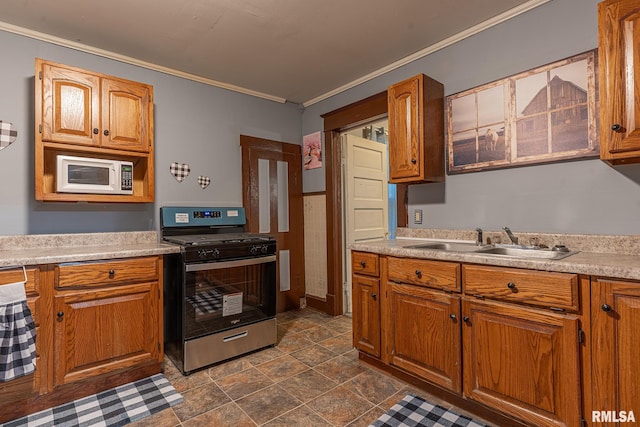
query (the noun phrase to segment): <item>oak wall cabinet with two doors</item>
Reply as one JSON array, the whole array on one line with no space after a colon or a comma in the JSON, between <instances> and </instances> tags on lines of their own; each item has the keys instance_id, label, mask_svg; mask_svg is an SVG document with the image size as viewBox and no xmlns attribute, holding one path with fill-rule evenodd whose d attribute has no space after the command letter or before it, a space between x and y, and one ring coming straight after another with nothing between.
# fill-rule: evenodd
<instances>
[{"instance_id":1,"label":"oak wall cabinet with two doors","mask_svg":"<svg viewBox=\"0 0 640 427\"><path fill-rule=\"evenodd\" d=\"M163 256L141 257L41 265L27 268L27 301L36 325L36 368L35 373L0 384L0 423L161 372L163 353L162 282ZM22 278L23 272L21 267L0 272L0 283L13 283Z\"/></svg>"},{"instance_id":2,"label":"oak wall cabinet with two doors","mask_svg":"<svg viewBox=\"0 0 640 427\"><path fill-rule=\"evenodd\" d=\"M640 321L640 282L587 276L578 274L408 258L354 251L352 255L354 296L353 315L354 346L360 351L361 358L399 375L409 375L441 390L454 401L478 406L530 426L606 426L618 424L592 421L592 411L608 411L619 415L631 411L640 412L640 395L637 388L640 368L637 362L640 346L635 329Z\"/></svg>"},{"instance_id":3,"label":"oak wall cabinet with two doors","mask_svg":"<svg viewBox=\"0 0 640 427\"><path fill-rule=\"evenodd\" d=\"M153 86L89 71L36 58L35 72L35 199L43 201L130 202L154 202L154 136L153 113ZM89 194L56 192L57 155L63 155L133 162L133 194Z\"/></svg>"}]
</instances>

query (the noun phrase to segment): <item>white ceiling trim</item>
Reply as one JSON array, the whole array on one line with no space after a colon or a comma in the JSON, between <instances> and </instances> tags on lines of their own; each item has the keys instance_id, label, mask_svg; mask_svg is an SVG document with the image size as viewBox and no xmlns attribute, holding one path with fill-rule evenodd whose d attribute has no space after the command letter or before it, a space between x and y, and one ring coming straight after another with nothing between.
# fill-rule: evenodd
<instances>
[{"instance_id":1,"label":"white ceiling trim","mask_svg":"<svg viewBox=\"0 0 640 427\"><path fill-rule=\"evenodd\" d=\"M159 65L80 43L24 28L0 21L0 30L20 35L110 59L205 84L280 103L288 101L284 98L252 90ZM494 26L546 3L552 0L531 0L501 14L406 57L326 93L302 103L302 107L307 107L359 85L428 55Z\"/></svg>"},{"instance_id":2,"label":"white ceiling trim","mask_svg":"<svg viewBox=\"0 0 640 427\"><path fill-rule=\"evenodd\" d=\"M307 107L330 97L338 94L359 85L428 55L478 33L501 23L550 1L552 0L531 0L518 6L468 29L452 36L384 67L324 94L303 103L303 107Z\"/></svg>"},{"instance_id":3,"label":"white ceiling trim","mask_svg":"<svg viewBox=\"0 0 640 427\"><path fill-rule=\"evenodd\" d=\"M152 70L217 87L253 96L281 103L288 101L284 98L248 89L195 75L141 60L83 44L10 24L0 21L0 29L9 32L61 46L107 58Z\"/></svg>"}]
</instances>

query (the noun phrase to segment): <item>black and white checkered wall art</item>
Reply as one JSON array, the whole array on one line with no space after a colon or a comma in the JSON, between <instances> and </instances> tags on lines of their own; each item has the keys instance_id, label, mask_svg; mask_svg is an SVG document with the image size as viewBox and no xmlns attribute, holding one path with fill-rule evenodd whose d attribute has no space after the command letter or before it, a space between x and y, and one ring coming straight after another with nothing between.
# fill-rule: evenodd
<instances>
[{"instance_id":1,"label":"black and white checkered wall art","mask_svg":"<svg viewBox=\"0 0 640 427\"><path fill-rule=\"evenodd\" d=\"M186 179L189 175L191 170L189 164L176 162L172 162L169 168L171 173L178 182L180 183ZM198 185L204 190L209 186L211 182L211 178L208 176L199 175L197 179Z\"/></svg>"},{"instance_id":2,"label":"black and white checkered wall art","mask_svg":"<svg viewBox=\"0 0 640 427\"><path fill-rule=\"evenodd\" d=\"M207 188L209 185L211 181L211 180L208 176L204 176L200 175L199 177L198 175L198 183L203 190Z\"/></svg>"},{"instance_id":3,"label":"black and white checkered wall art","mask_svg":"<svg viewBox=\"0 0 640 427\"><path fill-rule=\"evenodd\" d=\"M190 173L190 166L187 164L175 162L172 162L170 166L170 172L178 182L182 182Z\"/></svg>"},{"instance_id":4,"label":"black and white checkered wall art","mask_svg":"<svg viewBox=\"0 0 640 427\"><path fill-rule=\"evenodd\" d=\"M13 143L17 138L17 131L12 124L12 123L0 121L0 150L4 149Z\"/></svg>"}]
</instances>

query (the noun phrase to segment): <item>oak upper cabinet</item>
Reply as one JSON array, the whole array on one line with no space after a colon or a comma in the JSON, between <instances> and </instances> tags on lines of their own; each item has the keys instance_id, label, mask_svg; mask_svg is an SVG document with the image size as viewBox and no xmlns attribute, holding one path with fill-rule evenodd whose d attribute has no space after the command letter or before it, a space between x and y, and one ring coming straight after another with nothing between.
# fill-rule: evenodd
<instances>
[{"instance_id":1,"label":"oak upper cabinet","mask_svg":"<svg viewBox=\"0 0 640 427\"><path fill-rule=\"evenodd\" d=\"M638 390L638 379L640 375L640 366L637 359L640 354L640 341L638 337L638 325L640 325L640 282L600 278L592 278L591 312L592 318L592 369L593 399L592 410L614 412L619 420L623 410L626 415L632 410L637 421L640 416L640 394ZM593 422L594 426L626 425L626 423L603 423Z\"/></svg>"},{"instance_id":2,"label":"oak upper cabinet","mask_svg":"<svg viewBox=\"0 0 640 427\"><path fill-rule=\"evenodd\" d=\"M150 121L152 107L151 98L153 91L151 86L89 72L72 67L38 60L36 66L42 87L42 140L63 143L75 144L134 151L148 152L151 144Z\"/></svg>"},{"instance_id":3,"label":"oak upper cabinet","mask_svg":"<svg viewBox=\"0 0 640 427\"><path fill-rule=\"evenodd\" d=\"M600 131L601 158L615 164L640 162L640 79L640 9L640 5L637 0L607 0L598 4L599 79Z\"/></svg>"},{"instance_id":4,"label":"oak upper cabinet","mask_svg":"<svg viewBox=\"0 0 640 427\"><path fill-rule=\"evenodd\" d=\"M388 87L389 155L389 181L393 183L405 183L438 182L444 181L444 88L442 84L420 73L419 75Z\"/></svg>"},{"instance_id":5,"label":"oak upper cabinet","mask_svg":"<svg viewBox=\"0 0 640 427\"><path fill-rule=\"evenodd\" d=\"M36 134L35 153L35 200L50 201L125 202L154 202L154 159L153 86L118 78L36 58L35 110ZM130 161L134 164L133 195L56 193L56 171L58 155L101 158Z\"/></svg>"},{"instance_id":6,"label":"oak upper cabinet","mask_svg":"<svg viewBox=\"0 0 640 427\"><path fill-rule=\"evenodd\" d=\"M578 308L573 306L573 301L577 301L578 278L576 274L553 273L496 267L464 265L463 270L463 286L466 296L462 301L463 337L464 396L536 426L580 426L581 418L580 323L578 315L552 311L543 307L572 311ZM535 284L536 299L530 299ZM525 306L520 304L539 306L539 308ZM490 301L490 298L508 302Z\"/></svg>"},{"instance_id":7,"label":"oak upper cabinet","mask_svg":"<svg viewBox=\"0 0 640 427\"><path fill-rule=\"evenodd\" d=\"M434 261L416 260L388 257L388 279L385 298L387 311L385 315L385 328L387 335L385 339L385 358L388 363L435 384L458 393L461 391L461 349L460 296L454 293L431 289L430 285L438 288L459 289L460 266L456 263L446 263Z\"/></svg>"},{"instance_id":8,"label":"oak upper cabinet","mask_svg":"<svg viewBox=\"0 0 640 427\"><path fill-rule=\"evenodd\" d=\"M54 385L57 386L94 377L122 369L133 368L162 362L162 303L159 280L163 262L160 256L116 260L59 264L55 267L54 316Z\"/></svg>"},{"instance_id":9,"label":"oak upper cabinet","mask_svg":"<svg viewBox=\"0 0 640 427\"><path fill-rule=\"evenodd\" d=\"M353 344L359 350L379 358L381 345L380 277L379 257L375 254L358 252L352 252L352 283L353 305L352 311L353 323Z\"/></svg>"}]
</instances>

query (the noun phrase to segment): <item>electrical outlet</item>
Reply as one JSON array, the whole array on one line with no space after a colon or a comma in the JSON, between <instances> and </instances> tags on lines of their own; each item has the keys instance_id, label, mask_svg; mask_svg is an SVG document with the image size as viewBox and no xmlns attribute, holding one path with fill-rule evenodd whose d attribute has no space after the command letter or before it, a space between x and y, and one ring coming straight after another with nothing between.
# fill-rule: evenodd
<instances>
[{"instance_id":1,"label":"electrical outlet","mask_svg":"<svg viewBox=\"0 0 640 427\"><path fill-rule=\"evenodd\" d=\"M306 308L306 297L300 297L300 309L302 309Z\"/></svg>"},{"instance_id":2,"label":"electrical outlet","mask_svg":"<svg viewBox=\"0 0 640 427\"><path fill-rule=\"evenodd\" d=\"M421 209L417 209L415 210L414 211L414 224L422 224L423 218L423 212Z\"/></svg>"}]
</instances>

